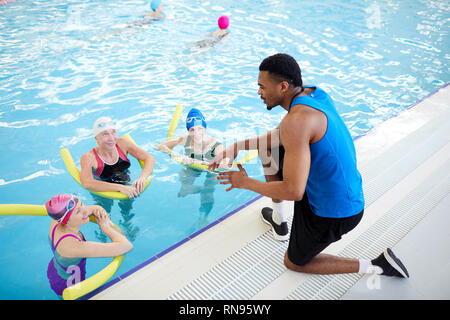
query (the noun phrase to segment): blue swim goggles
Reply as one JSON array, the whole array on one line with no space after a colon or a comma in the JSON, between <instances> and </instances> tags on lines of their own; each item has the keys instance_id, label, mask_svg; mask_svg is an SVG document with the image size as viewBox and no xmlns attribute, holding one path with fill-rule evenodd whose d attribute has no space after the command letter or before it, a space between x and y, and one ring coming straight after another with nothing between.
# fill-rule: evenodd
<instances>
[{"instance_id":1,"label":"blue swim goggles","mask_svg":"<svg viewBox=\"0 0 450 320\"><path fill-rule=\"evenodd\" d=\"M199 115L194 115L196 116L188 117L186 119L186 127L189 132L190 128L195 126L200 125L204 127L206 130L207 125L205 120L204 117L203 117Z\"/></svg>"},{"instance_id":2,"label":"blue swim goggles","mask_svg":"<svg viewBox=\"0 0 450 320\"><path fill-rule=\"evenodd\" d=\"M186 118L186 123L191 123L191 122L196 120L198 121L202 121L205 119L199 116L192 116L194 117L190 117Z\"/></svg>"}]
</instances>

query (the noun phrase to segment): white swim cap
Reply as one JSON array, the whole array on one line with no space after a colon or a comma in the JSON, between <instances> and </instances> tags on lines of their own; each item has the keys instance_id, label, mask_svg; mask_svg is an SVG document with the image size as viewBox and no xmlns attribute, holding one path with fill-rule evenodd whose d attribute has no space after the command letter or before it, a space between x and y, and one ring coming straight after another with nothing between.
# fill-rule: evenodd
<instances>
[{"instance_id":1,"label":"white swim cap","mask_svg":"<svg viewBox=\"0 0 450 320\"><path fill-rule=\"evenodd\" d=\"M108 117L99 117L95 122L93 128L93 133L94 137L98 135L100 133L106 130L113 129L115 129L115 126L112 119Z\"/></svg>"}]
</instances>

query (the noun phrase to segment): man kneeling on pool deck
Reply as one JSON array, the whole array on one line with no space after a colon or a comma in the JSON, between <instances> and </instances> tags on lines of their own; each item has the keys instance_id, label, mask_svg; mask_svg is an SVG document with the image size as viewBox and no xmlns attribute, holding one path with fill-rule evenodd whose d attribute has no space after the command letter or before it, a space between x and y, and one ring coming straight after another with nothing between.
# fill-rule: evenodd
<instances>
[{"instance_id":1,"label":"man kneeling on pool deck","mask_svg":"<svg viewBox=\"0 0 450 320\"><path fill-rule=\"evenodd\" d=\"M262 208L261 219L272 226L273 232L279 240L290 240L284 259L285 266L293 271L317 274L360 273L376 273L388 276L410 277L405 267L389 248L372 260L347 258L320 253L330 244L341 239L341 236L355 228L361 220L364 210L364 200L361 176L357 169L355 149L352 138L345 124L339 115L330 96L319 87L303 85L300 68L294 58L286 54L276 54L263 60L259 67L258 92L269 110L280 105L288 112L277 128L261 136L234 143L210 163L210 169L217 167L224 157L234 159L240 150L258 149L266 178L266 182L249 178L242 166L238 165L239 171L234 171L219 173L220 184L231 184L227 191L236 188L248 189L273 199L273 208ZM283 200L295 200L294 210L290 236L288 236L287 213ZM274 166L271 160L264 159L265 155L272 157L274 153L280 155Z\"/></svg>"},{"instance_id":2,"label":"man kneeling on pool deck","mask_svg":"<svg viewBox=\"0 0 450 320\"><path fill-rule=\"evenodd\" d=\"M48 266L47 275L52 289L57 295L61 296L66 287L79 283L85 279L86 269L86 258L93 257L113 257L125 254L131 250L133 246L124 234L115 228L111 221L107 212L101 207L97 205L85 206L80 199L75 196L66 194L61 194L53 197L46 202L45 206L48 214L54 221L52 221L48 233L52 251L54 256ZM97 223L103 232L111 239L112 243L103 243L87 241L79 230L79 228L89 222L89 215L94 215Z\"/></svg>"},{"instance_id":3,"label":"man kneeling on pool deck","mask_svg":"<svg viewBox=\"0 0 450 320\"><path fill-rule=\"evenodd\" d=\"M220 153L224 150L224 146L216 139L206 134L206 129L207 127L206 120L201 111L193 107L189 112L186 119L186 127L188 134L181 137L163 142L157 146L159 149L176 157L181 159L185 165L198 164L203 164L207 165L215 156L215 155ZM184 146L185 155L183 156L172 150L176 146L181 144L185 145ZM228 161L225 158L219 166L220 168L231 168L227 165Z\"/></svg>"},{"instance_id":4,"label":"man kneeling on pool deck","mask_svg":"<svg viewBox=\"0 0 450 320\"><path fill-rule=\"evenodd\" d=\"M111 118L107 117L101 117L94 122L93 133L98 146L83 155L80 160L81 169L80 178L82 185L87 189L95 191L119 191L131 198L138 196L144 189L146 179L151 175L155 161L153 157L142 149L126 139L117 137L115 127ZM128 153L140 160L144 161L144 166L138 179L129 186L130 178L128 169L130 166L130 162L127 156Z\"/></svg>"}]
</instances>

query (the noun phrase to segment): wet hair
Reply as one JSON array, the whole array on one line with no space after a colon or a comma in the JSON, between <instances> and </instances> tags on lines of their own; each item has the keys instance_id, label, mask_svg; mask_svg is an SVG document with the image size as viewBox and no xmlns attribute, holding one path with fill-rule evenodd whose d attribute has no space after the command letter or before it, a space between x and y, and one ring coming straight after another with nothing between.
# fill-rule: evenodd
<instances>
[{"instance_id":1,"label":"wet hair","mask_svg":"<svg viewBox=\"0 0 450 320\"><path fill-rule=\"evenodd\" d=\"M301 74L301 70L298 64L294 58L287 54L280 53L273 55L266 58L262 61L259 67L259 71L267 71L273 76L277 78L281 81L287 81L290 86L297 87L303 87L303 84Z\"/></svg>"}]
</instances>

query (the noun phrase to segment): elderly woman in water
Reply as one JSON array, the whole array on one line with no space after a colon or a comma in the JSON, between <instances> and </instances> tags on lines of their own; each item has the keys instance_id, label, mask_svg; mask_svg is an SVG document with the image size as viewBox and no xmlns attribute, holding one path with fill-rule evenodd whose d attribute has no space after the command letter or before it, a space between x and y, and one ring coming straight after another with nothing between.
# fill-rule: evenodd
<instances>
[{"instance_id":1,"label":"elderly woman in water","mask_svg":"<svg viewBox=\"0 0 450 320\"><path fill-rule=\"evenodd\" d=\"M206 130L207 126L205 118L201 111L193 107L189 112L186 119L186 124L187 134L178 138L166 141L157 146L160 150L169 154L181 160L185 165L200 164L207 165L215 156L224 150L223 144L216 139L206 134ZM184 155L179 154L171 149L180 144L184 145ZM224 159L219 168L224 168L229 169L227 163L228 159Z\"/></svg>"},{"instance_id":2,"label":"elderly woman in water","mask_svg":"<svg viewBox=\"0 0 450 320\"><path fill-rule=\"evenodd\" d=\"M94 191L118 191L124 193L130 198L137 197L144 189L146 180L152 173L155 161L153 157L145 151L126 139L117 137L115 125L110 117L101 117L94 122L93 132L97 146L83 155L80 160L81 169L80 178L82 185L87 189ZM145 163L138 179L131 183L129 173L130 161L127 156L129 154Z\"/></svg>"},{"instance_id":3,"label":"elderly woman in water","mask_svg":"<svg viewBox=\"0 0 450 320\"><path fill-rule=\"evenodd\" d=\"M113 257L124 254L131 250L133 246L124 234L121 233L112 223L107 212L101 207L97 205L85 206L80 199L73 195L63 194L58 194L47 201L45 205L48 214L53 220L50 226L48 235L53 253L53 257L48 266L47 273L51 288L57 295L61 296L64 289L85 279L86 269L85 271L86 258L93 257ZM80 227L89 222L90 215L93 215L104 234L105 234L111 239L111 243L106 243L87 241L84 236L80 231Z\"/></svg>"}]
</instances>

